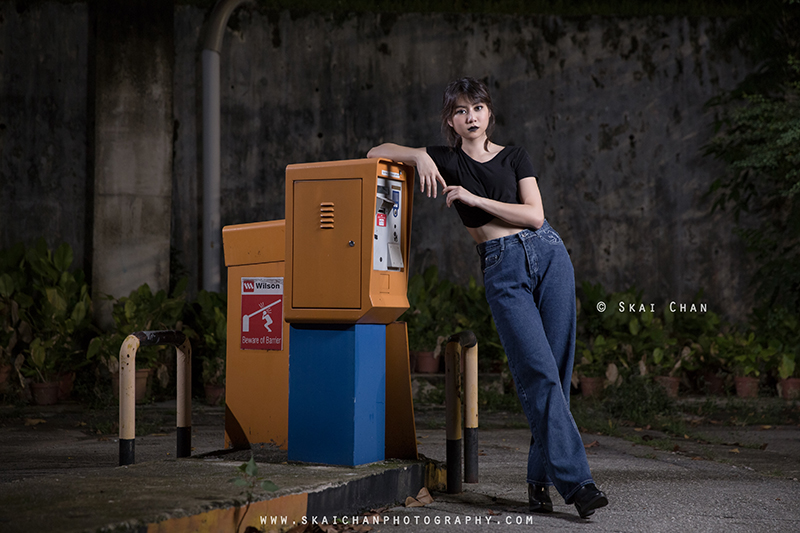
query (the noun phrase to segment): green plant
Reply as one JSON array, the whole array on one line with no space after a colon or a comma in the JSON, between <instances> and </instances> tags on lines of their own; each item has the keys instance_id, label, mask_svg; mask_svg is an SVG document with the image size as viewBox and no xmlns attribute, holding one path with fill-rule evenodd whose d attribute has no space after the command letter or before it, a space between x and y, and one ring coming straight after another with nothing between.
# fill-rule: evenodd
<instances>
[{"instance_id":1,"label":"green plant","mask_svg":"<svg viewBox=\"0 0 800 533\"><path fill-rule=\"evenodd\" d=\"M617 358L618 344L617 340L613 338L606 338L602 335L598 335L592 339L588 345L582 343L584 347L581 351L581 361L575 366L579 374L586 377L603 377L607 372L609 365L614 364Z\"/></svg>"},{"instance_id":2,"label":"green plant","mask_svg":"<svg viewBox=\"0 0 800 533\"><path fill-rule=\"evenodd\" d=\"M642 292L632 287L627 290L608 294L600 283L594 285L585 281L581 286L578 297L578 337L587 340L601 334L606 338L613 337L621 340L620 336L625 334L631 321L637 318L639 314L631 311L631 304L637 311L642 305Z\"/></svg>"},{"instance_id":3,"label":"green plant","mask_svg":"<svg viewBox=\"0 0 800 533\"><path fill-rule=\"evenodd\" d=\"M465 286L453 285L451 296L457 308L453 317L454 321L452 333L463 330L470 330L475 334L479 344L479 363L483 370L496 371L507 363L507 358L501 344L495 323L492 317L491 310L485 296L485 291L483 286L477 284L471 277Z\"/></svg>"},{"instance_id":4,"label":"green plant","mask_svg":"<svg viewBox=\"0 0 800 533\"><path fill-rule=\"evenodd\" d=\"M204 384L224 386L225 380L225 373L227 326L227 299L224 293L200 291L196 299L192 304L191 323L198 345L194 348L193 353L198 354L202 364L202 379Z\"/></svg>"},{"instance_id":5,"label":"green plant","mask_svg":"<svg viewBox=\"0 0 800 533\"><path fill-rule=\"evenodd\" d=\"M737 232L760 267L754 272L753 282L757 284L760 299L769 305L783 305L796 312L800 311L800 269L795 267L800 261L800 241L796 238L800 231L800 151L796 150L800 142L800 63L796 55L788 54L779 59L784 62L782 78L764 87L752 87L758 92L746 92L723 101L728 105L717 125L718 132L705 148L707 153L723 161L727 167L727 175L714 181L708 193L714 196L713 210L731 205ZM747 213L757 223L740 224L741 213ZM793 54L797 54L796 41Z\"/></svg>"},{"instance_id":6,"label":"green plant","mask_svg":"<svg viewBox=\"0 0 800 533\"><path fill-rule=\"evenodd\" d=\"M440 335L438 320L441 309L437 309L441 300L437 298L438 280L438 271L435 266L427 268L424 274L412 276L409 282L408 292L409 308L399 319L407 324L410 351L432 351L437 343L437 339Z\"/></svg>"},{"instance_id":7,"label":"green plant","mask_svg":"<svg viewBox=\"0 0 800 533\"><path fill-rule=\"evenodd\" d=\"M31 378L46 382L55 379L59 373L75 371L86 363L85 350L90 336L94 330L91 317L92 303L88 288L81 270L70 271L74 257L71 248L66 242L54 250L48 248L42 237L34 245L26 249L21 265L30 269L29 279L32 292L33 303L27 307L27 315L30 325L32 339L27 349L28 365L18 359L17 368Z\"/></svg>"},{"instance_id":8,"label":"green plant","mask_svg":"<svg viewBox=\"0 0 800 533\"><path fill-rule=\"evenodd\" d=\"M787 379L793 377L800 377L800 373L796 363L796 353L785 352L780 354L781 356L778 363L777 372L779 379Z\"/></svg>"},{"instance_id":9,"label":"green plant","mask_svg":"<svg viewBox=\"0 0 800 533\"><path fill-rule=\"evenodd\" d=\"M720 355L727 363L728 367L738 376L745 377L756 377L760 375L774 355L776 347L774 343L765 347L758 343L754 332L746 334L735 331L719 336L718 341Z\"/></svg>"},{"instance_id":10,"label":"green plant","mask_svg":"<svg viewBox=\"0 0 800 533\"><path fill-rule=\"evenodd\" d=\"M257 487L269 492L277 491L280 488L272 482L258 476L258 467L252 454L250 460L237 468L237 477L231 479L228 481L243 489L246 500L246 506L237 525L236 531L238 532L253 500L254 493Z\"/></svg>"},{"instance_id":11,"label":"green plant","mask_svg":"<svg viewBox=\"0 0 800 533\"><path fill-rule=\"evenodd\" d=\"M487 370L506 360L483 288L471 278L465 286L458 285L446 280L440 280L435 265L427 268L423 274L417 274L410 279L408 292L409 308L399 319L407 323L410 351L432 351L440 344L439 339L444 338L463 330L472 330L479 342L479 362L483 368Z\"/></svg>"},{"instance_id":12,"label":"green plant","mask_svg":"<svg viewBox=\"0 0 800 533\"><path fill-rule=\"evenodd\" d=\"M28 316L28 310L33 304L33 298L21 291L24 286L24 274L15 276L11 274L22 274L18 272L9 272L2 269L0 273L0 366L11 365L32 341L32 332ZM7 257L4 250L3 255Z\"/></svg>"},{"instance_id":13,"label":"green plant","mask_svg":"<svg viewBox=\"0 0 800 533\"><path fill-rule=\"evenodd\" d=\"M148 284L143 284L127 296L114 301L112 312L114 327L112 331L91 340L88 353L88 357L99 357L112 373L118 372L118 356L121 345L127 336L137 331L168 330L184 331L189 336L195 335L190 328L184 328L183 321L186 303L185 291L188 280L184 279L176 287L170 297L163 289L153 293ZM138 348L136 358L136 368L155 369L157 378L164 388L170 380L166 362L174 355L174 348L165 346L149 346Z\"/></svg>"},{"instance_id":14,"label":"green plant","mask_svg":"<svg viewBox=\"0 0 800 533\"><path fill-rule=\"evenodd\" d=\"M771 370L781 379L786 379L790 377L800 377L800 370L795 363L800 352L800 318L785 307L777 306L763 306L752 310L751 323L761 343L766 344L772 353Z\"/></svg>"}]
</instances>

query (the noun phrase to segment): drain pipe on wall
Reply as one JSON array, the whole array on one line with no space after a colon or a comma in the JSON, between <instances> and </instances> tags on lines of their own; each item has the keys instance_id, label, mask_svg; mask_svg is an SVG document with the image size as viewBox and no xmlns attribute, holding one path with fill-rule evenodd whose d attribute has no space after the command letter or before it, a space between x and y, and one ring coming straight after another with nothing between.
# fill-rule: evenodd
<instances>
[{"instance_id":1,"label":"drain pipe on wall","mask_svg":"<svg viewBox=\"0 0 800 533\"><path fill-rule=\"evenodd\" d=\"M216 4L206 26L203 39L202 62L203 116L203 133L202 137L203 155L203 275L202 286L205 290L219 292L221 283L221 222L220 209L221 187L221 171L220 96L220 52L227 22L234 9L248 0L219 0Z\"/></svg>"}]
</instances>

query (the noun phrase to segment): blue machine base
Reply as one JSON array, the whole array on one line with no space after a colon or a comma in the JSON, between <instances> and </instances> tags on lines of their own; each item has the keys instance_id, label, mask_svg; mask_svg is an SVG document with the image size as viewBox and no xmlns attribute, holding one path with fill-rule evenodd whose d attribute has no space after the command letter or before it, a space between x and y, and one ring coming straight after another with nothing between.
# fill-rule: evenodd
<instances>
[{"instance_id":1,"label":"blue machine base","mask_svg":"<svg viewBox=\"0 0 800 533\"><path fill-rule=\"evenodd\" d=\"M352 466L385 460L385 444L386 325L365 324L341 325L299 324L290 327L289 401L288 426L288 460L295 461Z\"/></svg>"}]
</instances>

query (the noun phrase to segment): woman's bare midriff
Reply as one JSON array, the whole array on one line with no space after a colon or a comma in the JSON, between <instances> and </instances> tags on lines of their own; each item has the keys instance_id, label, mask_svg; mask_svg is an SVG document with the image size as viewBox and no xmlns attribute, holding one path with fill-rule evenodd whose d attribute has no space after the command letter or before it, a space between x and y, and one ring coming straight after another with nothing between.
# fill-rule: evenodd
<instances>
[{"instance_id":1,"label":"woman's bare midriff","mask_svg":"<svg viewBox=\"0 0 800 533\"><path fill-rule=\"evenodd\" d=\"M486 224L477 228L466 228L478 245L487 241L515 234L527 228L510 225L496 218Z\"/></svg>"}]
</instances>

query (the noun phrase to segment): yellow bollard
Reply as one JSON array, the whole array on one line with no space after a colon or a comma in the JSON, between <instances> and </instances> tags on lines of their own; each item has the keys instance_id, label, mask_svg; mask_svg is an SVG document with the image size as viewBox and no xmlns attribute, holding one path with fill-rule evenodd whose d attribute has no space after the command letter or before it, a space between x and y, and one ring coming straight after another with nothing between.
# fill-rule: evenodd
<instances>
[{"instance_id":1,"label":"yellow bollard","mask_svg":"<svg viewBox=\"0 0 800 533\"><path fill-rule=\"evenodd\" d=\"M449 338L445 348L446 381L446 428L447 442L446 453L447 475L447 493L458 493L462 492L462 398L465 405L464 458L464 482L471 483L478 483L478 438L477 434L478 422L478 352L476 336L470 331L464 331ZM464 359L464 369L463 388L462 388L461 360Z\"/></svg>"},{"instance_id":2,"label":"yellow bollard","mask_svg":"<svg viewBox=\"0 0 800 533\"><path fill-rule=\"evenodd\" d=\"M133 333L126 338L121 347L119 357L120 414L119 429L119 466L135 464L135 359L137 350L141 346L164 345L169 344L177 347L177 457L189 457L191 453L191 349L190 342L183 333L175 331L146 331Z\"/></svg>"}]
</instances>

